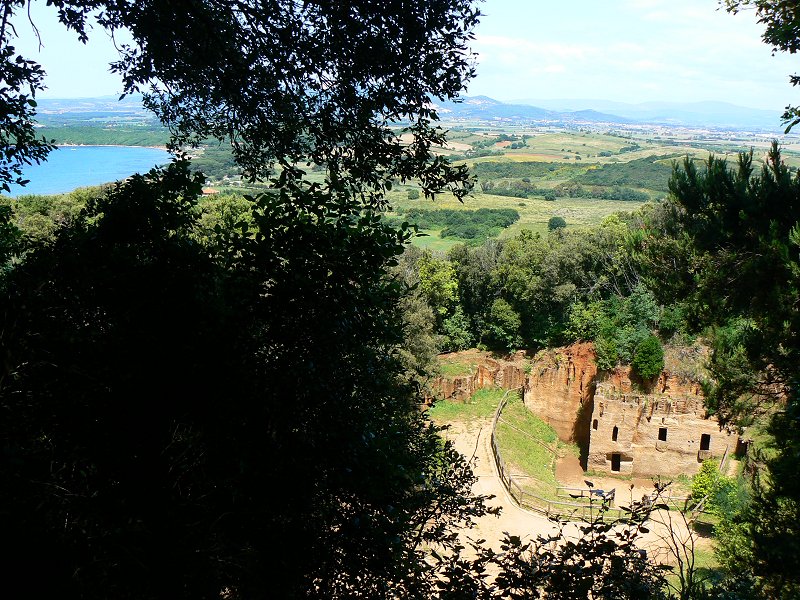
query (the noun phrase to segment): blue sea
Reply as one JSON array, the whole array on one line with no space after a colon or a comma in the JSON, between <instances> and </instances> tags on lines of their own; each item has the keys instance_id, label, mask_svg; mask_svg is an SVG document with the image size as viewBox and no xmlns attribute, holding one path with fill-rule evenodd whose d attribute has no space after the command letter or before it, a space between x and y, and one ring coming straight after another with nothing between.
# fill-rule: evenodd
<instances>
[{"instance_id":1,"label":"blue sea","mask_svg":"<svg viewBox=\"0 0 800 600\"><path fill-rule=\"evenodd\" d=\"M11 195L36 194L48 195L68 192L80 187L97 185L123 179L135 173L143 173L155 166L169 162L170 154L164 150L152 148L116 146L62 146L50 153L47 160L41 164L26 167L23 172L23 178L31 180L26 186L11 186Z\"/></svg>"}]
</instances>

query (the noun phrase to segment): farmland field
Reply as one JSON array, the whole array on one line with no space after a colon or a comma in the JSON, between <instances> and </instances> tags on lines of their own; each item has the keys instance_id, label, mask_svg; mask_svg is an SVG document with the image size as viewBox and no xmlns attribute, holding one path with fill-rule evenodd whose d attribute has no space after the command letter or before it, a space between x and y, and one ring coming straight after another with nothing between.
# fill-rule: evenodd
<instances>
[{"instance_id":1,"label":"farmland field","mask_svg":"<svg viewBox=\"0 0 800 600\"><path fill-rule=\"evenodd\" d=\"M545 235L550 217L563 217L570 229L594 226L613 213L636 211L645 201L658 201L668 194L667 184L673 163L689 158L696 161L706 160L711 153L734 162L738 151L754 148L756 165L762 160L767 147L766 142L752 142L691 139L662 133L649 137L578 131L538 131L530 128L482 127L451 129L448 138L452 144L439 150L457 163L467 164L476 178L474 190L461 203L448 193L438 194L434 200L424 199L414 184L396 186L387 196L395 215L401 215L411 209L434 210L438 209L475 210L482 208L513 209L519 213L520 219L498 234L501 239L528 229ZM416 246L444 251L461 242L476 243L455 237L440 238L441 229L422 229L423 235L412 240ZM784 156L790 166L800 166L800 147L788 149Z\"/></svg>"}]
</instances>

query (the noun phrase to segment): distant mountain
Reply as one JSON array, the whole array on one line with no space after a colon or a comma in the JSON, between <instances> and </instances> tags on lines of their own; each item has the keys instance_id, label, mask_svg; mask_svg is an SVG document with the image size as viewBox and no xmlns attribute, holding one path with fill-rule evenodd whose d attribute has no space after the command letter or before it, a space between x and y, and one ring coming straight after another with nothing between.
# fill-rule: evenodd
<instances>
[{"instance_id":1,"label":"distant mountain","mask_svg":"<svg viewBox=\"0 0 800 600\"><path fill-rule=\"evenodd\" d=\"M469 120L529 123L546 123L556 125L578 125L582 123L641 124L654 124L677 126L764 130L777 132L781 131L780 112L743 107L723 102L674 103L668 102L651 102L632 104L595 99L561 99L521 100L508 104L486 96L462 97L461 102L446 102L434 103L441 118L445 120ZM76 99L43 99L38 102L37 121L47 125L63 124L122 123L155 123L155 117L143 108L141 95L131 95L120 101L117 96Z\"/></svg>"},{"instance_id":2,"label":"distant mountain","mask_svg":"<svg viewBox=\"0 0 800 600\"><path fill-rule=\"evenodd\" d=\"M532 105L553 111L574 111L593 110L607 112L644 123L700 127L729 128L755 128L773 130L781 130L780 111L774 111L744 107L724 102L711 101L688 103L664 102L649 102L634 104L595 99L526 99L513 101L515 104Z\"/></svg>"},{"instance_id":3,"label":"distant mountain","mask_svg":"<svg viewBox=\"0 0 800 600\"><path fill-rule=\"evenodd\" d=\"M507 104L485 96L463 97L462 102L449 102L435 103L440 117L444 119L464 119L526 121L531 122L536 121L554 123L598 123L602 122L615 123L629 123L630 119L616 115L606 114L595 110L563 111L552 110L520 103Z\"/></svg>"}]
</instances>

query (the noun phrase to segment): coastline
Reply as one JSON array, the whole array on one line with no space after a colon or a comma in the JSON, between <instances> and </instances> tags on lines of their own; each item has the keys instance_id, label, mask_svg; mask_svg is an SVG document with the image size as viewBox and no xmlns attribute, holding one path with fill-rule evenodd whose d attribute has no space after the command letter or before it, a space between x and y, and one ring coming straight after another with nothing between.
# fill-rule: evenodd
<instances>
[{"instance_id":1,"label":"coastline","mask_svg":"<svg viewBox=\"0 0 800 600\"><path fill-rule=\"evenodd\" d=\"M150 171L154 166L168 164L174 157L164 148L150 146L66 144L56 147L64 152L53 151L46 161L39 164L29 165L23 172L23 177L30 182L24 186L13 185L6 195L13 197L24 195L52 196L67 193L79 188L98 186L124 179L134 173Z\"/></svg>"},{"instance_id":2,"label":"coastline","mask_svg":"<svg viewBox=\"0 0 800 600\"><path fill-rule=\"evenodd\" d=\"M142 148L157 149L169 152L166 145L160 145L156 146L152 145L135 145L113 144L69 144L66 143L62 144L54 144L56 148L85 147L108 147L131 148Z\"/></svg>"}]
</instances>

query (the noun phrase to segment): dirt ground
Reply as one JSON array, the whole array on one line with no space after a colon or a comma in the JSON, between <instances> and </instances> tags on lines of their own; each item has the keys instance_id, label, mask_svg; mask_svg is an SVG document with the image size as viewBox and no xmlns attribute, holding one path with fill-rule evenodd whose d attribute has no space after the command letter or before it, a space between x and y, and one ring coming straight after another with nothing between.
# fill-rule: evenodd
<instances>
[{"instance_id":1,"label":"dirt ground","mask_svg":"<svg viewBox=\"0 0 800 600\"><path fill-rule=\"evenodd\" d=\"M499 551L500 542L505 531L520 536L524 539L530 539L556 531L556 526L544 516L521 508L513 502L498 477L491 453L491 419L467 423L454 423L447 432L447 437L454 442L455 447L468 458L476 459L474 469L478 480L473 489L473 493L494 496L489 505L502 507L500 516L489 515L479 520L474 528L465 533L467 537L474 539L485 539L492 548Z\"/></svg>"},{"instance_id":2,"label":"dirt ground","mask_svg":"<svg viewBox=\"0 0 800 600\"><path fill-rule=\"evenodd\" d=\"M651 494L654 490L653 480L644 478L633 478L629 480L623 480L611 477L586 476L577 456L570 454L561 457L556 464L556 479L565 487L587 488L585 481L589 481L594 484L595 489L610 490L615 489L619 503L627 506L631 502L631 498L638 499L647 494Z\"/></svg>"},{"instance_id":3,"label":"dirt ground","mask_svg":"<svg viewBox=\"0 0 800 600\"><path fill-rule=\"evenodd\" d=\"M494 550L499 550L504 531L528 539L555 532L557 526L545 517L537 513L520 508L507 493L498 476L491 452L491 419L462 423L453 423L445 436L452 441L457 449L468 458L475 458L475 472L478 478L473 490L477 494L494 495L489 505L502 507L500 516L486 516L479 520L473 529L464 532L464 536L471 539L484 539ZM673 564L675 560L669 547L674 539L682 543L690 543L690 531L679 512L655 513L649 533L642 537L640 544L655 560L665 564ZM631 497L638 499L654 490L652 480L636 479L629 481L592 477L591 481L600 489L617 489L618 504L627 504ZM576 456L569 456L561 459L557 465L557 477L564 486L586 487L583 482L586 478ZM578 534L578 524L565 527L565 535L570 538ZM709 547L711 540L695 535L693 544ZM631 482L634 487L630 490Z\"/></svg>"}]
</instances>

